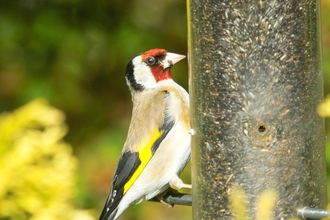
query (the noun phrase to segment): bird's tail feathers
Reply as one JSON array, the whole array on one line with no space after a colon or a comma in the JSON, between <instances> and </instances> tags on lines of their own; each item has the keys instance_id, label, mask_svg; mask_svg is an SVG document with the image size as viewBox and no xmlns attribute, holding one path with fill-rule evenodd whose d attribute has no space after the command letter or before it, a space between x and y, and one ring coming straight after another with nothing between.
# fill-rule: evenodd
<instances>
[{"instance_id":1,"label":"bird's tail feathers","mask_svg":"<svg viewBox=\"0 0 330 220\"><path fill-rule=\"evenodd\" d=\"M102 212L100 217L99 220L115 220L115 216L116 216L118 210L117 208L111 212L105 207Z\"/></svg>"}]
</instances>

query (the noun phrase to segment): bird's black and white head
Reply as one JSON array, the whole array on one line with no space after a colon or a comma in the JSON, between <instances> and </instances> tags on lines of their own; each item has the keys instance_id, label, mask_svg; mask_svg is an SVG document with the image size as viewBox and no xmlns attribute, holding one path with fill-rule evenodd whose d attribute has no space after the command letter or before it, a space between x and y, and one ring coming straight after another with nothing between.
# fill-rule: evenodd
<instances>
[{"instance_id":1,"label":"bird's black and white head","mask_svg":"<svg viewBox=\"0 0 330 220\"><path fill-rule=\"evenodd\" d=\"M126 69L126 80L129 87L132 91L138 92L155 88L161 82L165 80L172 79L170 71L171 67L176 63L186 57L185 56L173 53L170 53L163 49L156 48L145 52L136 57L129 62Z\"/></svg>"}]
</instances>

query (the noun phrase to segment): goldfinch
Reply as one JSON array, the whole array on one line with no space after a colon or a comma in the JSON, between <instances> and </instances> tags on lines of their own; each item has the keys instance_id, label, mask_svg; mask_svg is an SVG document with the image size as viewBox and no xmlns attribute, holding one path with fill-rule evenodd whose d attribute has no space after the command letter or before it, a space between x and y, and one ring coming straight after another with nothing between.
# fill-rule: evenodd
<instances>
[{"instance_id":1,"label":"goldfinch","mask_svg":"<svg viewBox=\"0 0 330 220\"><path fill-rule=\"evenodd\" d=\"M185 166L190 158L190 150L191 138L189 132L190 128L189 109L189 95L182 87L173 81L170 71L173 65L184 58L185 56L165 51L167 50L157 48L145 52L136 57L129 62L126 69L126 82L131 92L133 104L132 115L127 137L114 175L110 192L99 220L115 220L132 204L136 204L140 202L144 199L148 200L162 193L170 186L175 189L179 189L184 187L189 188L192 186L184 183L178 176Z\"/></svg>"}]
</instances>

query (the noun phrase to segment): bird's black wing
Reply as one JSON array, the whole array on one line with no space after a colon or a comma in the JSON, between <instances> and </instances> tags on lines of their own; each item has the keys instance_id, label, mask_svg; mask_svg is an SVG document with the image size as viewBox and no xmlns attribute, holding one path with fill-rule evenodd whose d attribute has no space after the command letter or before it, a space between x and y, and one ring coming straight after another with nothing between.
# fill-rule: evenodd
<instances>
[{"instance_id":1,"label":"bird's black wing","mask_svg":"<svg viewBox=\"0 0 330 220\"><path fill-rule=\"evenodd\" d=\"M113 213L121 200L121 199L124 194L124 186L126 182L130 179L134 172L141 163L138 152L134 152L126 151L121 156L119 160L115 174L113 180L111 190L103 210L101 216L100 215L100 220L107 220L111 213ZM116 214L112 214L114 218L114 216Z\"/></svg>"},{"instance_id":2,"label":"bird's black wing","mask_svg":"<svg viewBox=\"0 0 330 220\"><path fill-rule=\"evenodd\" d=\"M100 217L100 220L111 220L116 215L116 209L122 198L130 187L135 181L139 176L154 154L160 145L163 140L167 135L174 125L174 121L165 116L164 119L164 123L161 127L156 129L150 137L149 141L136 152L127 151L122 154L119 160L115 173L110 193L107 200L104 208ZM112 218L108 218L111 216Z\"/></svg>"}]
</instances>

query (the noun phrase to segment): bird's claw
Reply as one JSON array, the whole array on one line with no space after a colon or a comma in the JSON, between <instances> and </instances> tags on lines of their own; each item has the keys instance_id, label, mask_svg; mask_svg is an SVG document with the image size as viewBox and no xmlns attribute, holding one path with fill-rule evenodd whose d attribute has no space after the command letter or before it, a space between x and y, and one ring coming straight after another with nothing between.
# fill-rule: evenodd
<instances>
[{"instance_id":1,"label":"bird's claw","mask_svg":"<svg viewBox=\"0 0 330 220\"><path fill-rule=\"evenodd\" d=\"M174 205L175 204L166 203L164 200L164 195L168 192L164 192L166 193L163 193L157 196L158 200L163 204L168 206L168 208L172 208Z\"/></svg>"}]
</instances>

